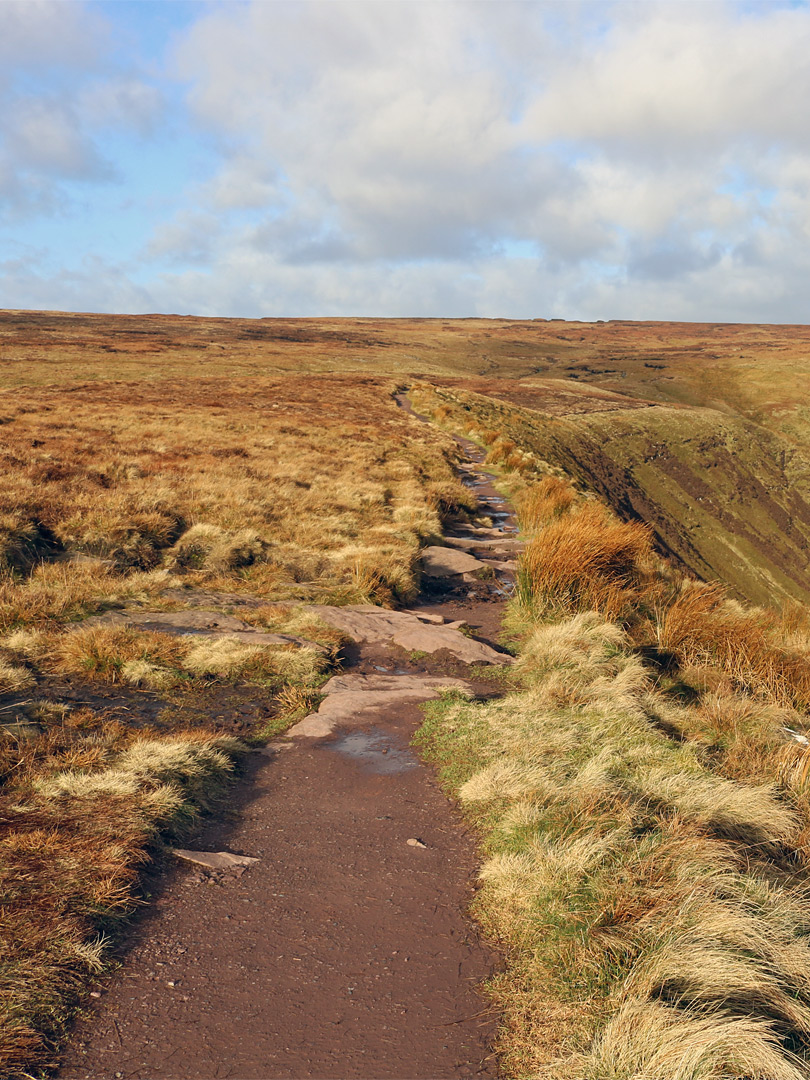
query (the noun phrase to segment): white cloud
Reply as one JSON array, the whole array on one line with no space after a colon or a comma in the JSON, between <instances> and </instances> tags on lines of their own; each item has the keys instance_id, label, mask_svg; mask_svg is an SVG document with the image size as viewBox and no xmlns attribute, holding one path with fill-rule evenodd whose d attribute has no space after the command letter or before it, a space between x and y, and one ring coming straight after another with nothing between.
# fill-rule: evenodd
<instances>
[{"instance_id":1,"label":"white cloud","mask_svg":"<svg viewBox=\"0 0 810 1080\"><path fill-rule=\"evenodd\" d=\"M113 126L118 130L130 128L142 135L149 135L158 124L165 104L163 95L157 87L134 77L112 77L83 87L78 96L77 107L88 126Z\"/></svg>"},{"instance_id":2,"label":"white cloud","mask_svg":"<svg viewBox=\"0 0 810 1080\"><path fill-rule=\"evenodd\" d=\"M126 292L132 303L213 314L483 314L716 319L803 319L810 266L810 129L806 121L810 91L810 10L804 6L715 2L514 2L313 0L306 2L200 5L200 18L177 36L174 73L186 87L189 129L217 166L198 170L194 183L169 194L175 213L155 222L132 273L150 286ZM171 90L132 71L110 72L99 61L98 41L105 31L92 7L58 3L0 4L20 56L74 65L75 83L54 107L52 93L29 94L7 118L5 159L0 153L0 195L34 213L58 204L62 180L100 181L112 174L103 157L104 131L141 139L160 126ZM70 297L92 287L81 268L63 286ZM44 26L55 28L70 48L47 43ZM19 273L7 270L7 295L23 287ZM128 271L120 268L114 295L122 298Z\"/></svg>"},{"instance_id":3,"label":"white cloud","mask_svg":"<svg viewBox=\"0 0 810 1080\"><path fill-rule=\"evenodd\" d=\"M767 250L762 237L771 227L780 231L779 258L802 266L784 226L790 217L803 229L808 218L806 103L810 94L810 12L773 6L746 12L731 4L607 4L317 3L254 4L216 8L196 23L178 50L178 67L192 84L190 102L199 123L239 149L197 195L209 208L249 207L266 213L252 228L237 227L220 239L217 258L285 269L291 276L273 287L295 297L294 281L307 266L324 310L345 290L347 267L358 281L368 266L370 294L362 308L378 310L376 283L412 273L427 274L426 262L467 290L470 314L495 293L485 282L510 280L503 299L509 313L532 297L552 294L564 305L618 298L649 278L647 297L661 305L654 315L709 302L751 316L736 303L754 266L738 253ZM504 258L512 244L535 242L540 262ZM777 197L761 198L763 181L775 186ZM782 160L789 159L792 180L779 175ZM771 157L769 177L763 178L762 155ZM536 288L544 269L554 280ZM528 274L528 289L516 288L516 280Z\"/></svg>"},{"instance_id":4,"label":"white cloud","mask_svg":"<svg viewBox=\"0 0 810 1080\"><path fill-rule=\"evenodd\" d=\"M103 148L105 130L145 137L154 128L164 100L159 90L132 71L117 71L111 58L111 27L94 5L62 0L2 0L0 14L0 221L12 222L47 214L69 217L74 207L70 184L119 182L123 177Z\"/></svg>"},{"instance_id":5,"label":"white cloud","mask_svg":"<svg viewBox=\"0 0 810 1080\"><path fill-rule=\"evenodd\" d=\"M4 133L7 154L18 169L70 178L100 178L109 175L109 167L104 162L91 141L82 131L80 123L73 110L56 100L43 98L35 99L29 98L16 101L8 115Z\"/></svg>"},{"instance_id":6,"label":"white cloud","mask_svg":"<svg viewBox=\"0 0 810 1080\"><path fill-rule=\"evenodd\" d=\"M619 153L633 151L645 157L686 154L691 162L719 141L723 146L741 140L767 146L784 141L807 146L810 135L806 121L810 87L810 68L806 61L810 47L810 19L805 8L788 9L765 4L744 15L729 3L614 5L614 26L600 41L557 72L546 92L536 97L526 112L526 129L536 138L590 139Z\"/></svg>"},{"instance_id":7,"label":"white cloud","mask_svg":"<svg viewBox=\"0 0 810 1080\"><path fill-rule=\"evenodd\" d=\"M43 65L82 68L96 61L105 43L107 24L85 5L57 0L4 0L0 5L0 63L17 67L26 66L38 69Z\"/></svg>"}]
</instances>

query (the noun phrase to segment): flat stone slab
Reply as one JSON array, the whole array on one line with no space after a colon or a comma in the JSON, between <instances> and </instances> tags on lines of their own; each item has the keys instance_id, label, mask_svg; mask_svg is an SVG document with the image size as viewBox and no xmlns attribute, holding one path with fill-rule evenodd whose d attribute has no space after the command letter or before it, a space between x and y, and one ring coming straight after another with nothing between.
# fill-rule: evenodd
<instances>
[{"instance_id":1,"label":"flat stone slab","mask_svg":"<svg viewBox=\"0 0 810 1080\"><path fill-rule=\"evenodd\" d=\"M393 611L370 605L349 605L341 608L324 605L311 605L307 609L317 614L324 622L342 631L357 642L383 645L393 644L407 650L434 653L444 649L462 662L504 665L512 662L512 657L497 651L484 643L467 637L453 626L426 624L415 615L402 611Z\"/></svg>"},{"instance_id":2,"label":"flat stone slab","mask_svg":"<svg viewBox=\"0 0 810 1080\"><path fill-rule=\"evenodd\" d=\"M229 632L236 631L252 631L250 624L241 619L215 611L196 608L198 609L164 612L139 610L135 611L110 611L89 618L76 625L78 629L89 626L120 625L147 626L167 632L187 633L205 631Z\"/></svg>"},{"instance_id":3,"label":"flat stone slab","mask_svg":"<svg viewBox=\"0 0 810 1080\"><path fill-rule=\"evenodd\" d=\"M457 689L472 696L475 690L465 680L450 677L411 675L349 675L334 676L322 687L325 697L316 713L312 713L287 731L287 737L323 738L331 734L336 728L362 723L381 711L405 703L412 703L435 699L444 689Z\"/></svg>"},{"instance_id":4,"label":"flat stone slab","mask_svg":"<svg viewBox=\"0 0 810 1080\"><path fill-rule=\"evenodd\" d=\"M514 538L486 539L455 537L448 536L444 538L448 545L469 553L474 551L483 554L511 554L524 550L525 543Z\"/></svg>"},{"instance_id":5,"label":"flat stone slab","mask_svg":"<svg viewBox=\"0 0 810 1080\"><path fill-rule=\"evenodd\" d=\"M486 538L493 540L504 539L510 536L514 536L516 529L509 530L508 526L502 529L493 527L473 526L465 526L464 531L470 533L472 536Z\"/></svg>"},{"instance_id":6,"label":"flat stone slab","mask_svg":"<svg viewBox=\"0 0 810 1080\"><path fill-rule=\"evenodd\" d=\"M442 578L456 576L481 570L486 568L486 564L467 553L454 548L432 546L424 549L420 555L422 572L429 577Z\"/></svg>"},{"instance_id":7,"label":"flat stone slab","mask_svg":"<svg viewBox=\"0 0 810 1080\"><path fill-rule=\"evenodd\" d=\"M445 624L446 620L439 614L421 609L400 609L401 613L406 614L413 615L421 621L437 625Z\"/></svg>"},{"instance_id":8,"label":"flat stone slab","mask_svg":"<svg viewBox=\"0 0 810 1080\"><path fill-rule=\"evenodd\" d=\"M229 852L207 852L184 849L173 849L173 854L180 859L211 870L234 870L240 874L249 866L260 861L258 858L237 855Z\"/></svg>"},{"instance_id":9,"label":"flat stone slab","mask_svg":"<svg viewBox=\"0 0 810 1080\"><path fill-rule=\"evenodd\" d=\"M321 689L321 693L327 697L336 694L376 691L419 692L426 690L430 691L450 687L457 687L472 693L472 684L461 678L446 676L434 676L418 674L352 674L333 675Z\"/></svg>"}]
</instances>

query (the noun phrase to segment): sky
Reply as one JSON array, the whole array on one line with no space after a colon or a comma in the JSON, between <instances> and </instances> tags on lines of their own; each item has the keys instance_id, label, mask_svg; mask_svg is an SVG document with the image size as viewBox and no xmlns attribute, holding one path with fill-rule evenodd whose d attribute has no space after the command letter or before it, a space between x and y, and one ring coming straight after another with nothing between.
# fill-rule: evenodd
<instances>
[{"instance_id":1,"label":"sky","mask_svg":"<svg viewBox=\"0 0 810 1080\"><path fill-rule=\"evenodd\" d=\"M810 5L796 2L519 0L226 0L0 0L0 308L240 316L413 316L721 321L802 323L810 321Z\"/></svg>"}]
</instances>

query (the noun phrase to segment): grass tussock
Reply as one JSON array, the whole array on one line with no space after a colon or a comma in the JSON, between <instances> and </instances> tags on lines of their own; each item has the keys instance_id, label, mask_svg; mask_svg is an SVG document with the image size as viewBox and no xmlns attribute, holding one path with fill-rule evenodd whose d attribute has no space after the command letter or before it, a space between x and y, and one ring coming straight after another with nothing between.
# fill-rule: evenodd
<instances>
[{"instance_id":1,"label":"grass tussock","mask_svg":"<svg viewBox=\"0 0 810 1080\"><path fill-rule=\"evenodd\" d=\"M551 521L567 513L576 502L576 493L570 483L553 475L548 475L526 489L517 502L517 512L522 532L533 533Z\"/></svg>"},{"instance_id":2,"label":"grass tussock","mask_svg":"<svg viewBox=\"0 0 810 1080\"><path fill-rule=\"evenodd\" d=\"M116 738L103 728L83 737L80 717L74 717L75 727L56 726L42 746L30 747L2 797L3 835L0 844L0 877L3 968L6 991L0 998L0 1072L10 1080L30 1075L32 1063L44 1068L54 1064L54 1050L87 979L104 968L106 938L137 902L135 887L138 869L160 834L181 830L200 808L208 805L230 775L240 746L234 738L187 735L166 738L140 737L120 752L112 748Z\"/></svg>"},{"instance_id":3,"label":"grass tussock","mask_svg":"<svg viewBox=\"0 0 810 1080\"><path fill-rule=\"evenodd\" d=\"M580 611L596 610L610 617L617 617L627 606L642 575L648 571L653 561L651 532L639 522L621 522L614 518L599 504L588 502L552 518L534 532L521 559L518 583L519 594L525 606L541 612L564 614Z\"/></svg>"},{"instance_id":4,"label":"grass tussock","mask_svg":"<svg viewBox=\"0 0 810 1080\"><path fill-rule=\"evenodd\" d=\"M22 692L30 688L35 684L35 680L29 671L25 668L11 663L0 655L0 695Z\"/></svg>"},{"instance_id":5,"label":"grass tussock","mask_svg":"<svg viewBox=\"0 0 810 1080\"><path fill-rule=\"evenodd\" d=\"M37 651L43 662L62 676L80 676L109 683L125 683L157 689L167 689L181 681L195 678L259 682L271 687L286 682L307 686L316 683L329 666L329 656L315 646L251 644L229 635L211 637L179 636L122 626L95 625L57 636L55 644L47 645L48 636L40 635Z\"/></svg>"},{"instance_id":6,"label":"grass tussock","mask_svg":"<svg viewBox=\"0 0 810 1080\"><path fill-rule=\"evenodd\" d=\"M77 675L97 678L110 683L129 681L128 672L137 669L138 665L148 665L154 668L179 668L184 649L179 639L167 634L148 632L125 626L91 626L60 635L53 646L51 654L56 671L62 675Z\"/></svg>"},{"instance_id":7,"label":"grass tussock","mask_svg":"<svg viewBox=\"0 0 810 1080\"><path fill-rule=\"evenodd\" d=\"M806 810L797 788L761 776L759 782L719 775L703 743L670 737L677 718L683 731L695 706L676 706L659 692L624 630L595 612L583 612L554 625L539 625L526 640L515 670L525 689L486 705L452 700L431 704L420 738L428 753L442 764L444 778L484 832L488 855L474 907L478 917L506 951L508 968L489 988L507 1016L500 1043L508 1075L588 1080L717 1080L807 1076L810 1069L798 1049L810 1026L810 893L783 860L799 860Z\"/></svg>"},{"instance_id":8,"label":"grass tussock","mask_svg":"<svg viewBox=\"0 0 810 1080\"><path fill-rule=\"evenodd\" d=\"M731 677L742 690L757 693L778 704L806 709L810 706L810 637L802 627L786 625L773 613L747 608L729 599L722 585L686 581L661 613L656 626L658 645L663 649L674 654L681 666L715 666Z\"/></svg>"}]
</instances>

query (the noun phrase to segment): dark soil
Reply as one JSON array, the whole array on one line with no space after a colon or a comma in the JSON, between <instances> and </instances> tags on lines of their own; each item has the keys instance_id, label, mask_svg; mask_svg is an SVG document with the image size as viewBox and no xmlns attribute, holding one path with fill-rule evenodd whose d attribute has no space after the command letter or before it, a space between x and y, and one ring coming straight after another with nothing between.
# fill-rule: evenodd
<instances>
[{"instance_id":1,"label":"dark soil","mask_svg":"<svg viewBox=\"0 0 810 1080\"><path fill-rule=\"evenodd\" d=\"M477 862L474 845L428 769L419 763L407 745L422 716L417 706L395 709L360 730L311 743L300 740L269 758L257 752L224 820L212 823L188 846L205 850L225 849L261 859L241 876L211 877L184 867L170 871L147 917L134 929L126 962L78 1027L59 1076L64 1080L115 1078L413 1078L493 1076L497 1073L488 1048L497 1022L475 987L491 973L495 958L462 914L470 899ZM407 839L420 839L427 847L408 846Z\"/></svg>"}]
</instances>

